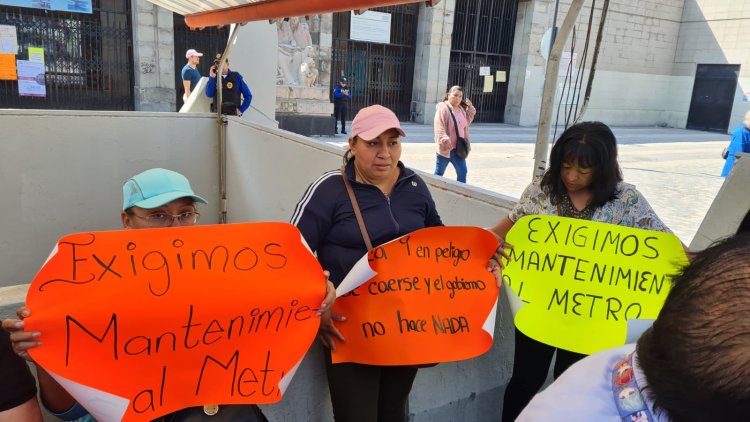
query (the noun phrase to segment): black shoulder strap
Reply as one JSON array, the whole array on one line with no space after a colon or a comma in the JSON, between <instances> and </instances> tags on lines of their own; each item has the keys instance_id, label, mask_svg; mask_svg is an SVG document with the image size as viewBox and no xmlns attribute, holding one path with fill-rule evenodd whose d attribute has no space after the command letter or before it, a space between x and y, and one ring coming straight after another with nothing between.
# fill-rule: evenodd
<instances>
[{"instance_id":1,"label":"black shoulder strap","mask_svg":"<svg viewBox=\"0 0 750 422\"><path fill-rule=\"evenodd\" d=\"M452 110L452 106L451 105L446 103L446 107L447 107L454 122L454 128L456 133L456 137L457 139L461 137L460 136L458 130L458 126L457 121L454 114Z\"/></svg>"},{"instance_id":2,"label":"black shoulder strap","mask_svg":"<svg viewBox=\"0 0 750 422\"><path fill-rule=\"evenodd\" d=\"M345 172L345 166L341 166L341 175L349 196L351 202L354 210L355 216L357 220L363 239L368 251L372 250L373 248L372 244L365 226L363 218L355 195L352 187Z\"/></svg>"}]
</instances>

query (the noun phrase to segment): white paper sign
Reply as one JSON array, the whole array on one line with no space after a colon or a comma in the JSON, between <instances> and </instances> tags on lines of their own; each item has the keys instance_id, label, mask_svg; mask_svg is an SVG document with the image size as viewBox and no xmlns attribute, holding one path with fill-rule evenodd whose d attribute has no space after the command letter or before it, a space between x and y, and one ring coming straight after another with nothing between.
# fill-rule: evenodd
<instances>
[{"instance_id":1,"label":"white paper sign","mask_svg":"<svg viewBox=\"0 0 750 422\"><path fill-rule=\"evenodd\" d=\"M17 36L16 27L11 25L0 25L0 53L4 53L17 54L18 52Z\"/></svg>"},{"instance_id":2,"label":"white paper sign","mask_svg":"<svg viewBox=\"0 0 750 422\"><path fill-rule=\"evenodd\" d=\"M391 14L371 11L367 11L360 15L357 15L351 11L350 39L355 40L383 43L390 43L391 23Z\"/></svg>"},{"instance_id":3,"label":"white paper sign","mask_svg":"<svg viewBox=\"0 0 750 422\"><path fill-rule=\"evenodd\" d=\"M45 70L44 63L24 60L17 60L17 67L19 96L27 96L46 97L45 74Z\"/></svg>"},{"instance_id":4,"label":"white paper sign","mask_svg":"<svg viewBox=\"0 0 750 422\"><path fill-rule=\"evenodd\" d=\"M490 67L488 66L480 66L479 71L480 76L486 76L490 75Z\"/></svg>"}]
</instances>

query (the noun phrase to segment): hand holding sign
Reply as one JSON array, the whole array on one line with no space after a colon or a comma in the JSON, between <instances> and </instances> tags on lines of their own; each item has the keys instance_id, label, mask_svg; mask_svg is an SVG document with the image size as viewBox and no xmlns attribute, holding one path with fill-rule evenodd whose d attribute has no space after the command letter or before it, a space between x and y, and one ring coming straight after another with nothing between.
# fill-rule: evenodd
<instances>
[{"instance_id":1,"label":"hand holding sign","mask_svg":"<svg viewBox=\"0 0 750 422\"><path fill-rule=\"evenodd\" d=\"M527 336L549 345L578 353L590 354L609 348L625 344L629 320L655 320L671 287L670 278L688 261L678 237L671 234L564 217L535 215L521 218L514 224L507 237L508 241L514 245L509 251L503 277L512 291L508 291L515 317L516 327Z\"/></svg>"},{"instance_id":2,"label":"hand holding sign","mask_svg":"<svg viewBox=\"0 0 750 422\"><path fill-rule=\"evenodd\" d=\"M433 227L419 230L375 248L352 269L337 290L339 297L334 306L334 311L346 316L347 320L336 325L346 339L332 355L333 363L354 362L377 365L405 365L462 360L481 355L492 346L498 288L492 273L488 271L488 262L497 247L497 239L488 231L474 227Z\"/></svg>"},{"instance_id":3,"label":"hand holding sign","mask_svg":"<svg viewBox=\"0 0 750 422\"><path fill-rule=\"evenodd\" d=\"M286 223L251 223L167 229L149 229L75 234L62 238L30 287L27 304L33 313L25 321L27 331L41 331L43 346L29 350L35 361L54 375L99 420L149 420L185 407L215 403L272 403L278 401L318 330L319 320L315 315L325 293L325 277L317 261L302 243L298 229Z\"/></svg>"}]
</instances>

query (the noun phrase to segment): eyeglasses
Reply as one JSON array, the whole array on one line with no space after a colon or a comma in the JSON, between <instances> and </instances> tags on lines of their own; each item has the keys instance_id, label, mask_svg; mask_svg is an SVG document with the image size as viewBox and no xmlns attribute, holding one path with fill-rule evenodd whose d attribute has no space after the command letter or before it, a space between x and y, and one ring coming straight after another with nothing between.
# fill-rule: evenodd
<instances>
[{"instance_id":1,"label":"eyeglasses","mask_svg":"<svg viewBox=\"0 0 750 422\"><path fill-rule=\"evenodd\" d=\"M187 211L174 215L160 212L145 216L141 216L134 213L133 215L146 221L149 226L154 227L167 227L171 225L175 219L178 221L180 225L185 225L196 224L200 217L199 212Z\"/></svg>"}]
</instances>

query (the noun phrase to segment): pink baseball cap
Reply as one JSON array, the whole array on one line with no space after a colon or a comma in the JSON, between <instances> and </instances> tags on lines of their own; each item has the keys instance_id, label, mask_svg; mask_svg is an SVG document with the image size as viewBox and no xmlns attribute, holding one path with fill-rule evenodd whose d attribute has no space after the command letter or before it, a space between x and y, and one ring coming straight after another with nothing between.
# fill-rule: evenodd
<instances>
[{"instance_id":1,"label":"pink baseball cap","mask_svg":"<svg viewBox=\"0 0 750 422\"><path fill-rule=\"evenodd\" d=\"M203 56L203 53L198 52L194 49L188 49L186 53L186 58L189 58L193 56L197 56L199 57Z\"/></svg>"},{"instance_id":2,"label":"pink baseball cap","mask_svg":"<svg viewBox=\"0 0 750 422\"><path fill-rule=\"evenodd\" d=\"M358 136L363 139L368 140L374 139L383 133L390 129L396 129L401 136L405 136L404 132L401 128L400 123L396 115L389 109L380 105L372 105L361 109L354 118L351 125L350 136L350 140Z\"/></svg>"}]
</instances>

